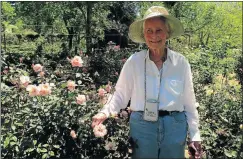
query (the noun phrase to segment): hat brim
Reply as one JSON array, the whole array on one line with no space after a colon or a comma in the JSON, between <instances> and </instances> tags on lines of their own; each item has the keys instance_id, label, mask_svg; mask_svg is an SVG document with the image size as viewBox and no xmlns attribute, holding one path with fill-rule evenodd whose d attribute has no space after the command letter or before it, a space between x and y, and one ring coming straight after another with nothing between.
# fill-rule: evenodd
<instances>
[{"instance_id":1,"label":"hat brim","mask_svg":"<svg viewBox=\"0 0 243 159\"><path fill-rule=\"evenodd\" d=\"M180 36L180 35L184 34L184 29L182 23L176 18L172 16L168 15L152 15L154 16L147 17L140 20L138 20L132 23L129 28L129 34L128 32L129 37L133 42L140 43L145 43L145 41L143 33L143 24L146 19L148 19L156 17L161 17L159 16L165 17L169 25L170 29L169 37L166 39L169 39Z\"/></svg>"}]
</instances>

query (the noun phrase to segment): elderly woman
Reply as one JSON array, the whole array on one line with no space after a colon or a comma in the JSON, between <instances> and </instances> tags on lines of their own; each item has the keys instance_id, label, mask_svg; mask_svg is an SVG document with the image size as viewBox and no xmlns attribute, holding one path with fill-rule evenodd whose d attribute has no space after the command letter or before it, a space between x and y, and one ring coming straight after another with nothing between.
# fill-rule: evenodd
<instances>
[{"instance_id":1,"label":"elderly woman","mask_svg":"<svg viewBox=\"0 0 243 159\"><path fill-rule=\"evenodd\" d=\"M190 140L190 147L194 152L195 158L200 158L201 152L199 125L199 120L193 87L191 70L188 62L183 55L173 51L166 47L166 40L183 34L184 30L182 25L178 19L168 14L167 10L163 7L153 6L146 11L143 19L133 22L129 29L129 36L132 41L139 43L146 43L148 50L143 50L132 55L126 62L123 67L116 85L116 90L112 98L97 115L93 117L92 127L101 123L109 117L113 113L118 112L126 107L127 103L131 99L131 107L132 112L130 118L130 136L135 144L133 151L133 158L184 158L185 145L187 136L187 131L189 128Z\"/></svg>"}]
</instances>

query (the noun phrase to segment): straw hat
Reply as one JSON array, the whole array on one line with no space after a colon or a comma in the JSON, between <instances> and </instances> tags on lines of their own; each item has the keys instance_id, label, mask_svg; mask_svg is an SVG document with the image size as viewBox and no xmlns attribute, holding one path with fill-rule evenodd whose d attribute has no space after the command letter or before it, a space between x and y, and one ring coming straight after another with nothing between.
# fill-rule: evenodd
<instances>
[{"instance_id":1,"label":"straw hat","mask_svg":"<svg viewBox=\"0 0 243 159\"><path fill-rule=\"evenodd\" d=\"M181 35L184 33L184 29L182 23L176 18L170 15L169 14L167 10L163 7L159 6L152 6L152 7L148 9L145 13L143 18L132 23L129 28L129 36L131 40L137 43L145 43L145 41L143 33L143 24L145 20L151 18L155 17L159 17L161 16L165 18L169 25L169 37L166 39L170 39Z\"/></svg>"}]
</instances>

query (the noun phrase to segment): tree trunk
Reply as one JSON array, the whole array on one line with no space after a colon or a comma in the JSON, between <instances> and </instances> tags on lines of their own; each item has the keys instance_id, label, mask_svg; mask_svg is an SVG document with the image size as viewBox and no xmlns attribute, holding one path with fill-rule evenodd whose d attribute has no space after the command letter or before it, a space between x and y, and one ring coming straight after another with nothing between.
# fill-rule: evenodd
<instances>
[{"instance_id":1,"label":"tree trunk","mask_svg":"<svg viewBox=\"0 0 243 159\"><path fill-rule=\"evenodd\" d=\"M209 41L209 38L210 36L208 32L205 45L207 46Z\"/></svg>"},{"instance_id":2,"label":"tree trunk","mask_svg":"<svg viewBox=\"0 0 243 159\"><path fill-rule=\"evenodd\" d=\"M69 42L68 46L68 50L69 52L72 48L73 35L74 33L73 27L69 27L68 25L68 21L64 15L63 20L64 22L68 32L68 42Z\"/></svg>"},{"instance_id":3,"label":"tree trunk","mask_svg":"<svg viewBox=\"0 0 243 159\"><path fill-rule=\"evenodd\" d=\"M73 28L74 27L71 27L68 32L69 32L68 38L69 40L69 52L72 48L73 36L74 33Z\"/></svg>"},{"instance_id":4,"label":"tree trunk","mask_svg":"<svg viewBox=\"0 0 243 159\"><path fill-rule=\"evenodd\" d=\"M91 37L90 33L91 19L92 15L91 14L92 6L92 2L87 2L87 14L86 19L87 17L86 22L86 54L90 55L91 53Z\"/></svg>"}]
</instances>

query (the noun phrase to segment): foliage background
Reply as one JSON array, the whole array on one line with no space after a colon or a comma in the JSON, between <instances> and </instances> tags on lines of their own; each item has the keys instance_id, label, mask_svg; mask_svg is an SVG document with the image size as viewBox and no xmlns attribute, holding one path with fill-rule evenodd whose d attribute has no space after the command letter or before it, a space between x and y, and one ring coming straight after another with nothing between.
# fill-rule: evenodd
<instances>
[{"instance_id":1,"label":"foliage background","mask_svg":"<svg viewBox=\"0 0 243 159\"><path fill-rule=\"evenodd\" d=\"M103 138L94 137L91 127L91 118L102 106L96 90L103 87L110 81L115 85L119 73L126 58L145 46L132 43L127 37L128 28L132 21L141 16L151 5L159 5L167 7L170 13L181 20L185 29L185 35L169 41L168 46L174 50L179 52L188 58L192 68L195 92L199 107L201 126L200 126L206 158L243 158L242 126L243 86L242 21L242 2L10 2L1 2L2 6L1 27L1 51L2 55L1 80L1 156L5 158L110 158L130 158L128 135L129 130L128 123L129 117L111 118L105 122L109 133ZM17 84L20 75L29 75L33 84L39 84L43 82L50 82L55 83L51 96L30 98L24 89L20 89ZM85 62L84 66L80 69L72 68L67 59L79 54ZM32 63L39 63L43 65L46 73L44 78L39 77L31 68ZM76 105L75 100L76 94L85 94L89 99L85 105ZM78 87L73 93L66 90L66 81L70 79L76 81ZM71 130L75 131L78 137L74 139L70 135ZM117 45L121 45L119 49L115 49ZM108 44L109 40L114 42Z\"/></svg>"}]
</instances>

